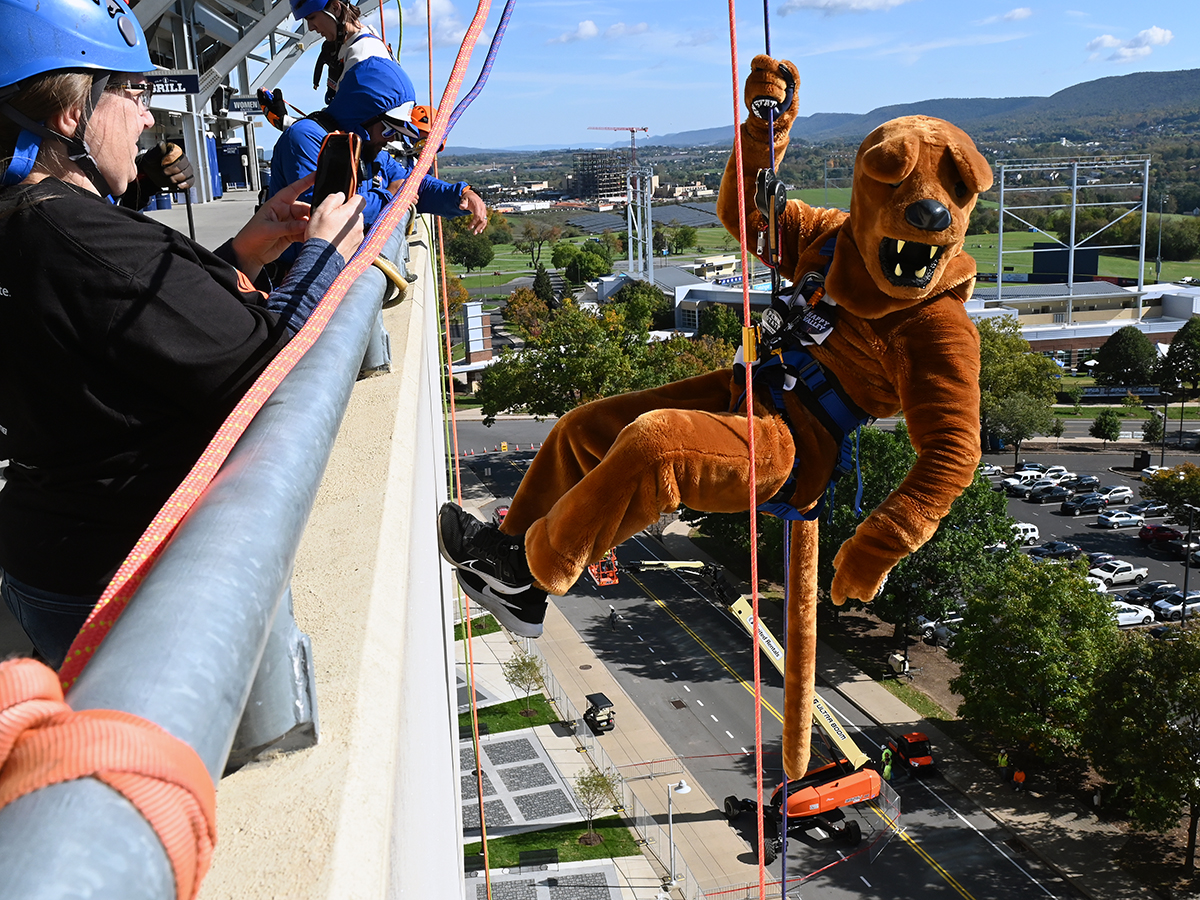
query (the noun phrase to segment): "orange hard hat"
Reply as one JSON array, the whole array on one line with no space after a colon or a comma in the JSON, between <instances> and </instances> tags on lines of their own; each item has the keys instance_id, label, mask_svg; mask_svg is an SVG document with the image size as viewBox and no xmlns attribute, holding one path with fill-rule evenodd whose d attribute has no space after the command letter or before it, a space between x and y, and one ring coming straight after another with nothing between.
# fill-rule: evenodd
<instances>
[{"instance_id":1,"label":"orange hard hat","mask_svg":"<svg viewBox=\"0 0 1200 900\"><path fill-rule=\"evenodd\" d=\"M431 131L433 122L437 112L437 108L427 105L417 105L413 107L411 115L411 121L422 133L427 134Z\"/></svg>"}]
</instances>

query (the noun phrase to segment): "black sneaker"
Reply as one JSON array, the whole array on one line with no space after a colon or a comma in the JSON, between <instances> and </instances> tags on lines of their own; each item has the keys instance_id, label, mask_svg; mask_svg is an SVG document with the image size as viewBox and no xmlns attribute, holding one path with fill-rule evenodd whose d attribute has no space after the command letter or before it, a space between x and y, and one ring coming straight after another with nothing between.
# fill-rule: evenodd
<instances>
[{"instance_id":1,"label":"black sneaker","mask_svg":"<svg viewBox=\"0 0 1200 900\"><path fill-rule=\"evenodd\" d=\"M483 579L498 595L518 595L533 585L533 579L526 561L523 539L504 534L493 524L481 522L454 503L445 503L439 514L439 547L444 558L461 571L470 572Z\"/></svg>"},{"instance_id":2,"label":"black sneaker","mask_svg":"<svg viewBox=\"0 0 1200 900\"><path fill-rule=\"evenodd\" d=\"M486 580L470 571L459 568L456 572L459 584L471 600L491 612L505 629L521 637L536 638L541 637L547 605L547 595L545 591L533 585L516 594L498 594Z\"/></svg>"}]
</instances>

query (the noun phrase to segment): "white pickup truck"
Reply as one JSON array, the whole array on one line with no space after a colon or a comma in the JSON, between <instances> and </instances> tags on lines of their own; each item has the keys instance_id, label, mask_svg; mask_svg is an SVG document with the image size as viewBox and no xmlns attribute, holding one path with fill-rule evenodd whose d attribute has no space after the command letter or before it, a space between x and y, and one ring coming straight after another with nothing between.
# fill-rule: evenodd
<instances>
[{"instance_id":1,"label":"white pickup truck","mask_svg":"<svg viewBox=\"0 0 1200 900\"><path fill-rule=\"evenodd\" d=\"M1114 585L1127 583L1140 584L1148 574L1147 568L1136 566L1131 563L1119 560L1111 560L1090 570L1088 575L1101 579L1106 586L1110 587Z\"/></svg>"}]
</instances>

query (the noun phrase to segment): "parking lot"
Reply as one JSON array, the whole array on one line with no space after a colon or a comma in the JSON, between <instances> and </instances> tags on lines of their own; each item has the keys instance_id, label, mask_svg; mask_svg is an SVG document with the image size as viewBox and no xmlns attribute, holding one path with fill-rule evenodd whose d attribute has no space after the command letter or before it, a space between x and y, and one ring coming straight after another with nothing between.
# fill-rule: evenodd
<instances>
[{"instance_id":1,"label":"parking lot","mask_svg":"<svg viewBox=\"0 0 1200 900\"><path fill-rule=\"evenodd\" d=\"M1008 511L1015 521L1035 524L1040 531L1039 545L1055 539L1078 544L1085 553L1096 551L1111 553L1118 558L1148 568L1147 580L1163 579L1177 583L1182 589L1185 579L1185 567L1181 560L1171 558L1165 549L1139 540L1136 528L1109 529L1098 526L1096 514L1087 514L1076 517L1062 514L1059 503L1036 504L1017 498L1009 498ZM1026 455L1025 461L1064 466L1080 475L1096 475L1103 485L1125 485L1133 488L1133 500L1109 509L1126 509L1141 498L1141 480L1135 476L1113 472L1111 466L1130 466L1131 454L1078 452ZM984 461L1006 465L1006 476L1012 472L1011 457L1004 459L990 453ZM1200 568L1188 580L1189 591L1200 589ZM1117 586L1110 593L1116 598L1135 587L1131 584ZM1146 519L1148 523L1173 523L1170 517L1157 516ZM1184 461L1183 456L1167 456L1167 466ZM1186 531L1188 522L1176 523L1180 531ZM1003 476L994 476L989 480L998 485ZM1200 530L1200 520L1194 526Z\"/></svg>"}]
</instances>

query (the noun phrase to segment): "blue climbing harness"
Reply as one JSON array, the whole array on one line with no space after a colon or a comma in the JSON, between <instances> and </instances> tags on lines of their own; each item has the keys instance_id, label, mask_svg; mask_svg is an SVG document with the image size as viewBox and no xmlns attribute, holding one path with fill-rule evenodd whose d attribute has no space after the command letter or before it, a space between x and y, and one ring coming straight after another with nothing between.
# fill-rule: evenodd
<instances>
[{"instance_id":1,"label":"blue climbing harness","mask_svg":"<svg viewBox=\"0 0 1200 900\"><path fill-rule=\"evenodd\" d=\"M862 480L858 457L860 427L873 421L846 393L833 373L824 369L807 348L832 331L837 307L824 296L824 275L828 268L823 273L807 273L795 286L790 304L779 297L773 298L771 309L764 314L759 334L755 379L767 386L777 410L796 440L796 428L786 411L785 394L792 391L839 445L838 457L826 490L813 508L804 513L792 503L800 467L805 461L795 457L789 479L772 498L758 505L757 509L785 520L802 521L817 519L828 501L832 507L832 495L838 481L853 469L857 475L857 487L854 504L855 515L861 514ZM836 238L831 238L821 250L821 255L832 261Z\"/></svg>"}]
</instances>

